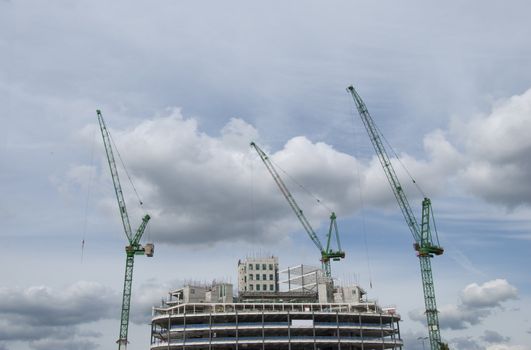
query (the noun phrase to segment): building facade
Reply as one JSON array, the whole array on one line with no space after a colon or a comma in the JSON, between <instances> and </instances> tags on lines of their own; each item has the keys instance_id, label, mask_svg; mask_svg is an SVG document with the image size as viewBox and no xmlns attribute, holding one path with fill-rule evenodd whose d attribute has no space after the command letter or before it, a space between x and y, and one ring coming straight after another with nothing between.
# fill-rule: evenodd
<instances>
[{"instance_id":1,"label":"building facade","mask_svg":"<svg viewBox=\"0 0 531 350\"><path fill-rule=\"evenodd\" d=\"M198 350L227 349L271 350L275 349L298 350L303 349L324 350L341 349L345 350L362 349L401 349L403 345L400 335L399 322L400 316L393 312L388 312L367 304L332 303L328 304L316 303L186 303L167 308L155 308L152 321L151 350L175 350L194 349Z\"/></svg>"},{"instance_id":2,"label":"building facade","mask_svg":"<svg viewBox=\"0 0 531 350\"><path fill-rule=\"evenodd\" d=\"M247 258L238 262L238 290L240 293L245 292L277 292L279 288L278 276L279 272L278 267L278 258L273 256L269 257L253 258Z\"/></svg>"}]
</instances>

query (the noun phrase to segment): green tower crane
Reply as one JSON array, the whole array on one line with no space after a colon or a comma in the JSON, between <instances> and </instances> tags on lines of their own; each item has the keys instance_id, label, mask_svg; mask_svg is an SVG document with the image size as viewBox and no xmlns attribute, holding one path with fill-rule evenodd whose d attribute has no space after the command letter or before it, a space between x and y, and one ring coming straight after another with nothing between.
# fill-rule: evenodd
<instances>
[{"instance_id":1,"label":"green tower crane","mask_svg":"<svg viewBox=\"0 0 531 350\"><path fill-rule=\"evenodd\" d=\"M368 111L367 107L352 85L346 89L352 96L360 116L366 129L387 178L391 186L392 190L415 241L414 248L417 252L420 262L422 281L428 328L431 350L441 350L441 340L435 294L434 284L430 259L436 255L442 255L444 250L439 244L437 233L435 229L432 236L431 223L433 220L433 214L431 206L431 202L429 198L424 198L422 204L422 214L420 228L412 211L406 196L395 172L381 138L380 133Z\"/></svg>"},{"instance_id":2,"label":"green tower crane","mask_svg":"<svg viewBox=\"0 0 531 350\"><path fill-rule=\"evenodd\" d=\"M327 277L331 277L331 271L330 260L338 261L345 257L345 253L341 250L339 235L337 227L336 216L334 212L331 212L329 229L326 239L327 239L326 249L322 244L320 240L300 208L273 165L266 153L262 150L253 142L251 142L251 146L255 149L276 183L282 193L312 241L320 251L322 267ZM331 239L334 231L337 244L337 250L333 250L331 247Z\"/></svg>"},{"instance_id":3,"label":"green tower crane","mask_svg":"<svg viewBox=\"0 0 531 350\"><path fill-rule=\"evenodd\" d=\"M150 216L146 214L143 218L141 223L134 235L131 228L124 198L112 149L110 136L100 110L97 110L97 115L109 165L123 227L129 243L125 248L126 254L126 264L120 322L120 329L119 338L117 342L119 350L126 350L128 342L128 331L130 307L133 274L134 258L135 255L145 255L152 258L154 251L154 245L148 242L144 247L139 243L149 220Z\"/></svg>"}]
</instances>

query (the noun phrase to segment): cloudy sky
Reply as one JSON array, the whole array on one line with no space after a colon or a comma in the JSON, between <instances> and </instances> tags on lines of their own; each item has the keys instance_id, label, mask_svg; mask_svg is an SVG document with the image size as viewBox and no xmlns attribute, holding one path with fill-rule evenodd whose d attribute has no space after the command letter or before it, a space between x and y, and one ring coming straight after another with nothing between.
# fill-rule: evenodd
<instances>
[{"instance_id":1,"label":"cloudy sky","mask_svg":"<svg viewBox=\"0 0 531 350\"><path fill-rule=\"evenodd\" d=\"M353 83L400 160L394 163L414 210L419 213L422 197L399 163L403 163L433 203L440 240L447 252L432 261L443 338L455 349L531 350L531 285L529 274L531 239L531 30L528 1L448 1L438 4L421 1L388 2L251 1L173 1L145 2L56 1L50 2L4 0L0 2L0 91L2 130L0 141L0 234L4 247L0 260L0 350L106 349L116 345L123 278L125 241L95 113L100 108L144 205L140 207L125 174L121 174L131 220L135 228L146 211L154 217L144 237L156 244L155 258L136 257L129 350L148 348L150 308L185 281L227 280L236 283L236 260L252 255L275 254L283 267L301 263L315 264L319 256L248 142L255 140L287 174L286 182L322 238L330 210L336 211L346 259L332 267L339 283L359 282L379 304L396 306L403 319L401 330L408 349L423 349L419 337L426 336L418 261L411 246L413 242L345 87ZM309 189L324 205L320 205L297 184Z\"/></svg>"}]
</instances>

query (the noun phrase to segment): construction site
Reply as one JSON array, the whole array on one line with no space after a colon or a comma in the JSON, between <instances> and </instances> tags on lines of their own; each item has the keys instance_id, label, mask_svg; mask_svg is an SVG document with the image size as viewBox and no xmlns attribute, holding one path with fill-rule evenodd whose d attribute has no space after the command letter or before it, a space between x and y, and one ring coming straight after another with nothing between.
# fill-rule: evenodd
<instances>
[{"instance_id":1,"label":"construction site","mask_svg":"<svg viewBox=\"0 0 531 350\"><path fill-rule=\"evenodd\" d=\"M359 285L340 286L334 283L331 262L343 260L347 253L342 249L336 214L331 211L329 227L323 243L286 185L269 156L252 140L250 145L256 152L300 223L319 252L320 268L301 265L280 271L277 257L244 260L238 264L238 294L234 296L232 284L188 285L169 293L169 299L153 309L151 349L236 349L240 348L257 349L400 349L403 345L400 335L399 316L394 309L387 310L364 298L365 292ZM392 165L381 135L364 102L352 85L346 89L351 96L414 240L414 249L419 259L425 305L425 311L431 350L442 350L446 348L441 338L430 258L443 254L444 249L440 246L434 224L430 198L423 198L421 220L419 225ZM134 260L135 255L153 256L154 246L151 242L141 246L140 241L151 217L146 213L136 232L132 232L114 156L112 139L101 113L98 109L97 115L125 234L129 243L126 248L126 266L118 343L120 349L127 348ZM286 277L281 282L280 274Z\"/></svg>"},{"instance_id":2,"label":"construction site","mask_svg":"<svg viewBox=\"0 0 531 350\"><path fill-rule=\"evenodd\" d=\"M363 289L358 285L344 286L334 285L333 281L321 268L299 265L279 271L277 257L248 258L238 263L238 295L233 295L232 284L188 285L170 292L167 300L162 305L154 307L151 327L151 349L294 349L401 349L403 344L400 336L400 316L395 309L383 309L374 301L367 300Z\"/></svg>"}]
</instances>

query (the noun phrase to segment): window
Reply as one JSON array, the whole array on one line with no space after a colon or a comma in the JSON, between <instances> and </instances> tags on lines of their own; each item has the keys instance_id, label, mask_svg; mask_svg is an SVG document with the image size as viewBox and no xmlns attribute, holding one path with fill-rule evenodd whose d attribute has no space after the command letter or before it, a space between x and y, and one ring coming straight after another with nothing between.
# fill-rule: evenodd
<instances>
[{"instance_id":1,"label":"window","mask_svg":"<svg viewBox=\"0 0 531 350\"><path fill-rule=\"evenodd\" d=\"M253 291L253 286L254 288L253 284L250 284L249 287L250 290Z\"/></svg>"},{"instance_id":2,"label":"window","mask_svg":"<svg viewBox=\"0 0 531 350\"><path fill-rule=\"evenodd\" d=\"M249 270L253 270L253 264L249 264Z\"/></svg>"},{"instance_id":3,"label":"window","mask_svg":"<svg viewBox=\"0 0 531 350\"><path fill-rule=\"evenodd\" d=\"M273 270L273 264L269 264L269 269L272 270Z\"/></svg>"},{"instance_id":4,"label":"window","mask_svg":"<svg viewBox=\"0 0 531 350\"><path fill-rule=\"evenodd\" d=\"M274 280L273 274L270 274L269 277L270 280Z\"/></svg>"},{"instance_id":5,"label":"window","mask_svg":"<svg viewBox=\"0 0 531 350\"><path fill-rule=\"evenodd\" d=\"M264 281L267 280L267 276L268 275L264 274L263 273L262 278Z\"/></svg>"},{"instance_id":6,"label":"window","mask_svg":"<svg viewBox=\"0 0 531 350\"><path fill-rule=\"evenodd\" d=\"M257 271L258 270L260 269L260 264L256 264L255 266Z\"/></svg>"},{"instance_id":7,"label":"window","mask_svg":"<svg viewBox=\"0 0 531 350\"><path fill-rule=\"evenodd\" d=\"M258 283L256 286L256 290L259 291L260 291L260 286Z\"/></svg>"},{"instance_id":8,"label":"window","mask_svg":"<svg viewBox=\"0 0 531 350\"><path fill-rule=\"evenodd\" d=\"M244 282L247 282L247 276L244 276Z\"/></svg>"},{"instance_id":9,"label":"window","mask_svg":"<svg viewBox=\"0 0 531 350\"><path fill-rule=\"evenodd\" d=\"M270 285L269 286L270 291L274 291L274 285L272 284Z\"/></svg>"},{"instance_id":10,"label":"window","mask_svg":"<svg viewBox=\"0 0 531 350\"><path fill-rule=\"evenodd\" d=\"M253 280L253 274L250 274L249 277L250 280Z\"/></svg>"},{"instance_id":11,"label":"window","mask_svg":"<svg viewBox=\"0 0 531 350\"><path fill-rule=\"evenodd\" d=\"M260 274L256 274L256 280L260 280Z\"/></svg>"},{"instance_id":12,"label":"window","mask_svg":"<svg viewBox=\"0 0 531 350\"><path fill-rule=\"evenodd\" d=\"M266 264L262 264L262 269L265 270L267 269Z\"/></svg>"}]
</instances>

